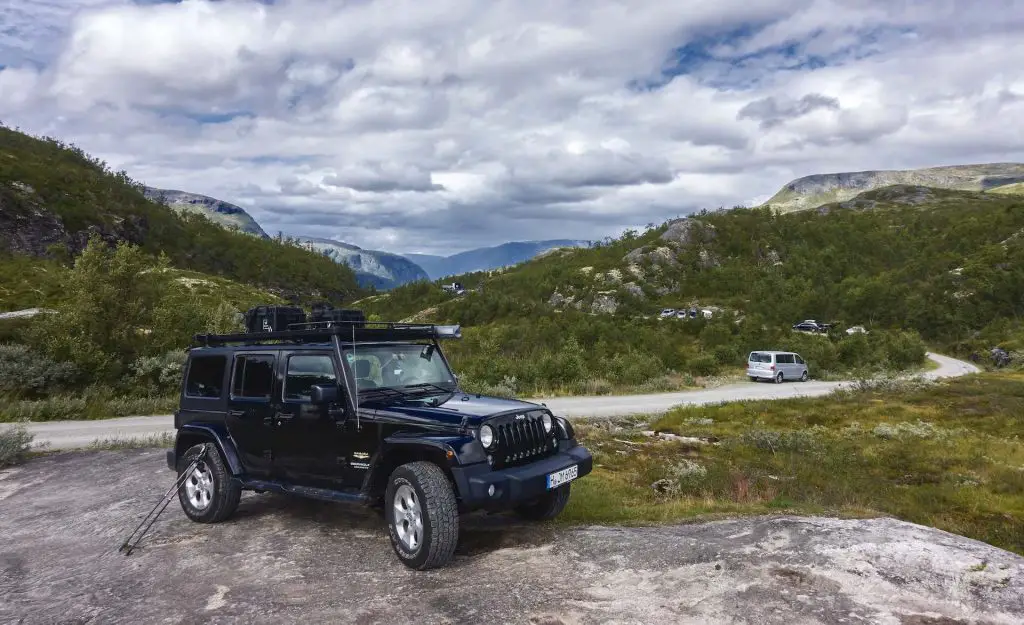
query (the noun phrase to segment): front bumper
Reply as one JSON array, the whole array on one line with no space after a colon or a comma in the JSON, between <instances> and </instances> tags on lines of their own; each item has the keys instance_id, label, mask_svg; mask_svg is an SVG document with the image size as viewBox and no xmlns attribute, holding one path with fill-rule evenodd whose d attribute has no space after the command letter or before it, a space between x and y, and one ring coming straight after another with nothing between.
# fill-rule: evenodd
<instances>
[{"instance_id":1,"label":"front bumper","mask_svg":"<svg viewBox=\"0 0 1024 625\"><path fill-rule=\"evenodd\" d=\"M593 457L585 447L577 445L547 458L522 466L493 471L486 462L451 469L461 501L462 507L467 510L479 509L496 510L508 509L533 500L547 492L547 475L574 465L578 465L578 475L575 481L592 471ZM488 491L493 484L495 493L489 496Z\"/></svg>"}]
</instances>

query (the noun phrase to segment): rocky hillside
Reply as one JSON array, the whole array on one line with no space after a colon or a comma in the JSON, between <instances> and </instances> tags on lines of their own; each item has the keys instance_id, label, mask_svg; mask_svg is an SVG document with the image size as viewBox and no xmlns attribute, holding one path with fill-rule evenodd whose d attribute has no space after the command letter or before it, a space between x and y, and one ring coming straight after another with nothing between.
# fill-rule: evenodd
<instances>
[{"instance_id":1,"label":"rocky hillside","mask_svg":"<svg viewBox=\"0 0 1024 625\"><path fill-rule=\"evenodd\" d=\"M888 170L819 174L803 177L788 183L763 205L784 212L812 209L827 203L846 201L863 192L894 185L904 185L966 191L1010 193L1024 193L1020 183L1024 182L1024 163L992 163L986 164L950 166L908 170Z\"/></svg>"},{"instance_id":2,"label":"rocky hillside","mask_svg":"<svg viewBox=\"0 0 1024 625\"><path fill-rule=\"evenodd\" d=\"M511 242L492 247L474 249L449 256L441 256L418 254L406 254L405 256L420 265L432 279L439 279L444 277L480 271L486 271L514 265L527 261L554 249L565 248L585 248L591 245L590 241L565 239L561 240L527 241Z\"/></svg>"},{"instance_id":3,"label":"rocky hillside","mask_svg":"<svg viewBox=\"0 0 1024 625\"><path fill-rule=\"evenodd\" d=\"M126 172L116 172L78 148L55 139L34 137L0 126L0 263L29 259L67 264L84 249L90 237L98 237L110 245L123 241L134 244L150 255L166 254L175 267L219 277L268 291L290 300L327 299L339 303L361 295L353 272L318 253L224 228L211 228L208 220L190 212L179 213L146 198L143 186L130 178Z\"/></svg>"},{"instance_id":4,"label":"rocky hillside","mask_svg":"<svg viewBox=\"0 0 1024 625\"><path fill-rule=\"evenodd\" d=\"M155 188L146 186L143 190L146 197L152 200L163 203L180 212L189 212L204 215L216 223L228 229L236 229L243 232L264 238L269 238L256 221L242 208L233 204L207 196L176 190L168 190Z\"/></svg>"},{"instance_id":5,"label":"rocky hillside","mask_svg":"<svg viewBox=\"0 0 1024 625\"><path fill-rule=\"evenodd\" d=\"M359 285L365 288L372 287L379 290L387 290L406 283L429 279L428 274L417 264L405 257L382 251L363 249L357 246L329 239L310 237L296 237L295 239L301 246L320 252L338 263L345 264L355 272Z\"/></svg>"},{"instance_id":6,"label":"rocky hillside","mask_svg":"<svg viewBox=\"0 0 1024 625\"><path fill-rule=\"evenodd\" d=\"M547 316L555 311L632 317L654 316L663 308L702 307L720 310L716 318L745 319L783 329L806 317L849 324L914 329L936 341L963 339L991 324L1021 317L1024 312L1024 197L911 186L880 188L815 210L778 216L762 209L736 209L702 213L588 249L560 251L501 272L468 274L457 278L473 291L463 298L446 298L438 289L400 288L370 305L388 318L403 318L430 310L433 317L471 324Z\"/></svg>"}]
</instances>

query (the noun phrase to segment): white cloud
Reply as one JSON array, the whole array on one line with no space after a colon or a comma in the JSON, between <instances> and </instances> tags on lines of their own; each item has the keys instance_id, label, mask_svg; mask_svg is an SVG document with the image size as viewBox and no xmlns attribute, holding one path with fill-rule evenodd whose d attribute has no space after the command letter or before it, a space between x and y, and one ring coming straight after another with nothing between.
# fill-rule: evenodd
<instances>
[{"instance_id":1,"label":"white cloud","mask_svg":"<svg viewBox=\"0 0 1024 625\"><path fill-rule=\"evenodd\" d=\"M637 224L769 196L791 178L817 172L1024 159L1024 1L993 0L984 6L956 1L724 0L686 4L599 0L582 4L530 0L487 2L468 0L364 0L343 4L313 0L134 3L124 0L33 0L0 7L0 120L29 131L61 136L149 184L208 194L245 206L268 231L335 236L359 245L445 253L515 239L604 236Z\"/></svg>"}]
</instances>

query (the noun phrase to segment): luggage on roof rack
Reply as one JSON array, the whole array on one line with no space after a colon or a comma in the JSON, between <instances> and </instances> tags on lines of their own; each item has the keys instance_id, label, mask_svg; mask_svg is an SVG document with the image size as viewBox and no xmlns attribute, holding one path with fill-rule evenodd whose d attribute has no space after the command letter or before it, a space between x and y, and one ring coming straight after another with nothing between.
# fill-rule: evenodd
<instances>
[{"instance_id":1,"label":"luggage on roof rack","mask_svg":"<svg viewBox=\"0 0 1024 625\"><path fill-rule=\"evenodd\" d=\"M364 327L366 320L365 313L361 310L349 309L335 309L330 303L319 303L312 306L308 321L307 327L313 324L317 325L313 327L329 327L336 324L343 324L347 326Z\"/></svg>"},{"instance_id":2,"label":"luggage on roof rack","mask_svg":"<svg viewBox=\"0 0 1024 625\"><path fill-rule=\"evenodd\" d=\"M251 308L245 314L245 324L247 333L263 333L287 330L292 325L306 323L306 313L302 308L294 306L285 306L265 305Z\"/></svg>"}]
</instances>

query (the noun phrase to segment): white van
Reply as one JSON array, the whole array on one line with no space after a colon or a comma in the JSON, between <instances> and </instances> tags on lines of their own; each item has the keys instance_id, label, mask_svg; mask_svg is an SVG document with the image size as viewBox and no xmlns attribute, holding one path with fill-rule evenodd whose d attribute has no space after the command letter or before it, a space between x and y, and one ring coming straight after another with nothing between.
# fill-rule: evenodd
<instances>
[{"instance_id":1,"label":"white van","mask_svg":"<svg viewBox=\"0 0 1024 625\"><path fill-rule=\"evenodd\" d=\"M799 380L803 382L808 381L809 373L807 364L799 354L791 352L767 351L753 351L748 357L747 375L752 381L771 380L778 384L786 380Z\"/></svg>"}]
</instances>

